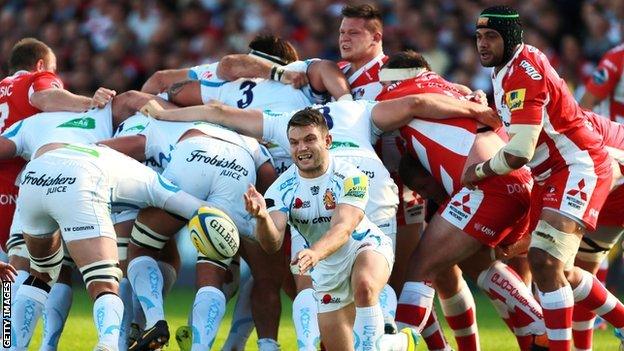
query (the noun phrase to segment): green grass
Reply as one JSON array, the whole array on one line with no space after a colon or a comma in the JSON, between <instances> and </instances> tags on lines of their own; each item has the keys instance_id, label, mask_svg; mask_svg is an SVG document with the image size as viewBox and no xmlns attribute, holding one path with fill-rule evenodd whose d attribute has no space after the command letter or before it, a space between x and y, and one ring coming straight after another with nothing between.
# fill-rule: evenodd
<instances>
[{"instance_id":1,"label":"green grass","mask_svg":"<svg viewBox=\"0 0 624 351\"><path fill-rule=\"evenodd\" d=\"M83 289L76 289L72 309L64 332L60 339L59 350L91 350L96 342L96 335L91 313L92 304ZM517 350L516 340L499 319L491 305L482 294L475 295L477 306L477 317L480 335L482 351L492 351ZM193 298L192 290L175 289L166 299L166 316L173 335L177 327L186 324L187 317ZM283 296L282 318L280 328L279 341L284 351L296 350L296 339L291 318L291 304L287 297ZM605 331L596 330L594 338L594 351L618 350L618 342L612 333L612 327ZM218 351L226 338L231 319L233 301L230 301L229 307L220 329L213 349ZM36 331L30 350L38 350L41 334L41 324ZM257 336L253 333L247 345L247 350L257 350L256 344ZM440 321L445 326L445 334L454 348L455 346L451 332L446 326L444 321ZM179 350L173 338L167 350ZM417 350L426 350L426 345L422 341Z\"/></svg>"}]
</instances>

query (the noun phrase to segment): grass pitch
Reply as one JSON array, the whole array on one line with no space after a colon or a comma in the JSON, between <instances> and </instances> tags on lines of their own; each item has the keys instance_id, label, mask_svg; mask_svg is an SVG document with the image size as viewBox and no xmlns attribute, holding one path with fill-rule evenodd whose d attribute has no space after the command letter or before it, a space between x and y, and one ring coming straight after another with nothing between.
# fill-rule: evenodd
<instances>
[{"instance_id":1,"label":"grass pitch","mask_svg":"<svg viewBox=\"0 0 624 351\"><path fill-rule=\"evenodd\" d=\"M84 290L80 288L75 288L73 304L64 332L61 337L58 350L90 351L96 343L96 333L92 317L92 304ZM515 338L498 317L488 300L478 292L475 296L477 307L477 317L481 343L482 351L495 351L518 350ZM178 327L185 324L195 293L189 289L176 288L166 299L166 314L172 335L172 340L167 350L179 350L173 335ZM282 296L282 317L280 326L279 341L284 351L296 350L296 339L291 318L291 303L286 296ZM612 327L605 331L597 330L594 335L594 351L611 351L618 350L619 344L618 340L614 337ZM222 323L216 340L213 349L218 350L225 341L230 323L234 300L229 302L227 312ZM41 321L31 344L30 350L38 350L41 342ZM257 350L256 343L257 338L254 331L247 344L247 350ZM444 328L446 336L452 346L456 348L451 332L446 325L445 321L440 321ZM417 350L426 350L425 342L421 342ZM438 315L443 319L440 311Z\"/></svg>"}]
</instances>

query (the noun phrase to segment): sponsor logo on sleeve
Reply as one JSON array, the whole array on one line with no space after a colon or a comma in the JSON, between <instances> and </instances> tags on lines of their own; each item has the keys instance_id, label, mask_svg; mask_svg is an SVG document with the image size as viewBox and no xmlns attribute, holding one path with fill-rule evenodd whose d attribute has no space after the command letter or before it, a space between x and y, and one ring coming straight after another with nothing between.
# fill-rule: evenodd
<instances>
[{"instance_id":1,"label":"sponsor logo on sleeve","mask_svg":"<svg viewBox=\"0 0 624 351\"><path fill-rule=\"evenodd\" d=\"M57 128L72 128L91 129L95 129L95 125L96 123L94 118L88 117L87 116L83 117L74 119L71 120L61 124L62 125L57 126Z\"/></svg>"},{"instance_id":2,"label":"sponsor logo on sleeve","mask_svg":"<svg viewBox=\"0 0 624 351\"><path fill-rule=\"evenodd\" d=\"M606 68L602 67L594 71L593 75L592 73L592 78L593 82L597 85L601 85L607 82L609 78L608 70Z\"/></svg>"},{"instance_id":3,"label":"sponsor logo on sleeve","mask_svg":"<svg viewBox=\"0 0 624 351\"><path fill-rule=\"evenodd\" d=\"M506 104L510 111L514 111L523 109L523 104L524 104L526 89L524 88L508 91L505 96Z\"/></svg>"},{"instance_id":4,"label":"sponsor logo on sleeve","mask_svg":"<svg viewBox=\"0 0 624 351\"><path fill-rule=\"evenodd\" d=\"M540 80L543 78L541 74L537 71L538 70L526 60L522 60L519 67L523 68L527 75L533 80Z\"/></svg>"},{"instance_id":5,"label":"sponsor logo on sleeve","mask_svg":"<svg viewBox=\"0 0 624 351\"><path fill-rule=\"evenodd\" d=\"M366 196L368 188L368 179L365 177L360 176L356 177L349 178L344 181L344 186L345 192L344 196L353 198L364 199Z\"/></svg>"}]
</instances>

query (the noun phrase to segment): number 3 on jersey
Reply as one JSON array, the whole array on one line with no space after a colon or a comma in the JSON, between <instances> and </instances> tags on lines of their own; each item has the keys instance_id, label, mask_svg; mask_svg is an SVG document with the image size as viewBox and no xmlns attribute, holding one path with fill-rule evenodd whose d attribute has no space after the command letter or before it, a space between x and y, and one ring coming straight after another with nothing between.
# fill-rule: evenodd
<instances>
[{"instance_id":1,"label":"number 3 on jersey","mask_svg":"<svg viewBox=\"0 0 624 351\"><path fill-rule=\"evenodd\" d=\"M329 130L331 130L333 126L333 119L330 114L330 108L326 106L322 107L317 110L322 114L325 119Z\"/></svg>"},{"instance_id":2,"label":"number 3 on jersey","mask_svg":"<svg viewBox=\"0 0 624 351\"><path fill-rule=\"evenodd\" d=\"M242 109L246 108L247 107L252 103L253 99L253 93L252 89L257 85L255 82L251 81L243 81L240 86L239 89L242 93L243 94L243 98L238 100L237 102L237 106Z\"/></svg>"}]
</instances>

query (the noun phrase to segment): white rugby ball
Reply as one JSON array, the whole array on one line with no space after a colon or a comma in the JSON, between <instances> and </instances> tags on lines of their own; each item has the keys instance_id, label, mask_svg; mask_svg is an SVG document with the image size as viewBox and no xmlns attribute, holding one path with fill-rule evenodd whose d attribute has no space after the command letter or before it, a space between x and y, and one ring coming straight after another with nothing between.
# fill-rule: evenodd
<instances>
[{"instance_id":1,"label":"white rugby ball","mask_svg":"<svg viewBox=\"0 0 624 351\"><path fill-rule=\"evenodd\" d=\"M221 260L233 257L237 253L240 243L238 230L232 219L224 212L215 208L209 207L200 207L188 223L188 228L191 240L196 248L202 255L215 260Z\"/></svg>"}]
</instances>

